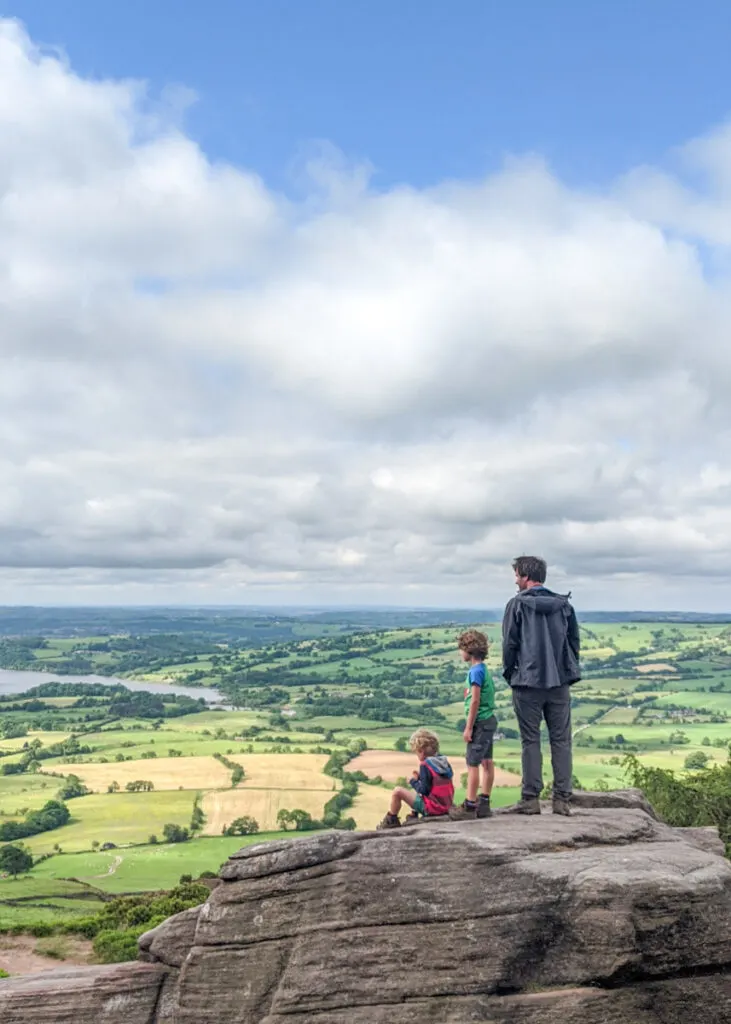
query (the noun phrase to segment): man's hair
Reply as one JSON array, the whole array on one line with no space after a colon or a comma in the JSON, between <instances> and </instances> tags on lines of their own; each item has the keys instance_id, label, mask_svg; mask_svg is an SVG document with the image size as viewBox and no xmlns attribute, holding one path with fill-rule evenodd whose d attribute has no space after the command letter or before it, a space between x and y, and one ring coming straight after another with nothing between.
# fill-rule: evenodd
<instances>
[{"instance_id":1,"label":"man's hair","mask_svg":"<svg viewBox=\"0 0 731 1024\"><path fill-rule=\"evenodd\" d=\"M481 660L485 660L488 650L488 641L486 636L481 632L473 629L463 632L458 638L458 648L467 652L470 656Z\"/></svg>"},{"instance_id":2,"label":"man's hair","mask_svg":"<svg viewBox=\"0 0 731 1024\"><path fill-rule=\"evenodd\" d=\"M419 755L429 756L433 756L439 753L439 740L437 735L433 732L424 728L420 728L414 732L410 738L409 744L411 751Z\"/></svg>"},{"instance_id":3,"label":"man's hair","mask_svg":"<svg viewBox=\"0 0 731 1024\"><path fill-rule=\"evenodd\" d=\"M513 561L512 567L518 576L526 578L532 582L541 584L545 583L547 572L547 564L545 560L535 556L520 556Z\"/></svg>"}]
</instances>

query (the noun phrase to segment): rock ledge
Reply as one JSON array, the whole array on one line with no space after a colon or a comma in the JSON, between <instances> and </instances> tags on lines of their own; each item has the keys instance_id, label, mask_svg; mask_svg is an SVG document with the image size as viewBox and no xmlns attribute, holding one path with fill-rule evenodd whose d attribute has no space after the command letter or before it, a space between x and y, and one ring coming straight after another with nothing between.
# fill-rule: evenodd
<instances>
[{"instance_id":1,"label":"rock ledge","mask_svg":"<svg viewBox=\"0 0 731 1024\"><path fill-rule=\"evenodd\" d=\"M456 1024L479 1021L501 1024L685 1024L690 1015L708 1024L731 1021L731 866L713 829L675 829L661 823L638 791L578 795L574 817L521 818L500 814L491 819L464 823L436 822L386 833L332 833L247 847L231 858L221 872L222 881L204 906L169 919L140 940L142 963L60 972L0 983L0 1019L5 1024L269 1024Z\"/></svg>"}]
</instances>

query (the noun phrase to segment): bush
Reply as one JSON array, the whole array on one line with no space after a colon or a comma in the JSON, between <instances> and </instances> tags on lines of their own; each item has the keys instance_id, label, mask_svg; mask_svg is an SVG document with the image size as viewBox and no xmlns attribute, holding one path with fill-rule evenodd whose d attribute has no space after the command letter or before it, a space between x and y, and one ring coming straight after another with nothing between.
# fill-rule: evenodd
<instances>
[{"instance_id":1,"label":"bush","mask_svg":"<svg viewBox=\"0 0 731 1024\"><path fill-rule=\"evenodd\" d=\"M669 770L644 766L632 754L624 759L625 772L631 784L642 790L656 810L670 825L684 827L715 826L727 847L727 851L731 850L731 754L725 765L708 767L695 771L692 775L680 778Z\"/></svg>"},{"instance_id":2,"label":"bush","mask_svg":"<svg viewBox=\"0 0 731 1024\"><path fill-rule=\"evenodd\" d=\"M173 823L167 823L163 829L163 835L166 842L171 843L180 843L190 840L190 833L188 829Z\"/></svg>"},{"instance_id":3,"label":"bush","mask_svg":"<svg viewBox=\"0 0 731 1024\"><path fill-rule=\"evenodd\" d=\"M712 759L709 755L702 751L697 751L688 755L684 761L684 768L689 771L694 770L704 770Z\"/></svg>"},{"instance_id":4,"label":"bush","mask_svg":"<svg viewBox=\"0 0 731 1024\"><path fill-rule=\"evenodd\" d=\"M5 872L15 877L19 874L26 873L33 867L33 858L29 851L21 844L15 845L10 844L0 848L0 871Z\"/></svg>"},{"instance_id":5,"label":"bush","mask_svg":"<svg viewBox=\"0 0 731 1024\"><path fill-rule=\"evenodd\" d=\"M64 804L56 800L50 800L40 810L31 812L27 815L23 821L8 821L0 824L0 842L11 842L58 828L66 824L70 818L70 813Z\"/></svg>"},{"instance_id":6,"label":"bush","mask_svg":"<svg viewBox=\"0 0 731 1024\"><path fill-rule=\"evenodd\" d=\"M259 833L259 824L252 816L243 816L234 820L231 824L224 828L223 834L228 836L241 835L247 835Z\"/></svg>"}]
</instances>

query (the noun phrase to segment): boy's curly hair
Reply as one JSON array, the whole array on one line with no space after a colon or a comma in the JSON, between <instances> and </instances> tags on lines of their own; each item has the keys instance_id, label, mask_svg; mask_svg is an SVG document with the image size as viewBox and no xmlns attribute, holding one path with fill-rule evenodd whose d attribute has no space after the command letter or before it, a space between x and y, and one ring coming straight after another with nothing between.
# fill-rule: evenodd
<instances>
[{"instance_id":1,"label":"boy's curly hair","mask_svg":"<svg viewBox=\"0 0 731 1024\"><path fill-rule=\"evenodd\" d=\"M458 637L458 648L465 651L472 657L483 660L487 657L488 647L488 641L486 635L477 630L472 629L464 632Z\"/></svg>"},{"instance_id":2,"label":"boy's curly hair","mask_svg":"<svg viewBox=\"0 0 731 1024\"><path fill-rule=\"evenodd\" d=\"M437 735L433 732L424 728L420 728L414 732L410 738L409 743L411 751L418 755L433 756L439 753L439 740Z\"/></svg>"}]
</instances>

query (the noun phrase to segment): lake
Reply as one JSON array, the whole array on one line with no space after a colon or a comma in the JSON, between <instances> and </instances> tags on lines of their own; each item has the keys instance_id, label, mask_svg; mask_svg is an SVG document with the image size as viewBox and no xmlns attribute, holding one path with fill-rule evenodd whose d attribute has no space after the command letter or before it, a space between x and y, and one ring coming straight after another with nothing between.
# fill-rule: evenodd
<instances>
[{"instance_id":1,"label":"lake","mask_svg":"<svg viewBox=\"0 0 731 1024\"><path fill-rule=\"evenodd\" d=\"M101 683L105 685L122 685L133 691L147 691L151 693L184 695L196 699L203 698L207 703L220 704L224 702L224 696L213 688L199 687L188 687L172 684L146 682L95 675L78 676L66 675L61 676L43 672L7 670L0 669L0 695L20 694L43 683L52 682L64 682Z\"/></svg>"}]
</instances>

